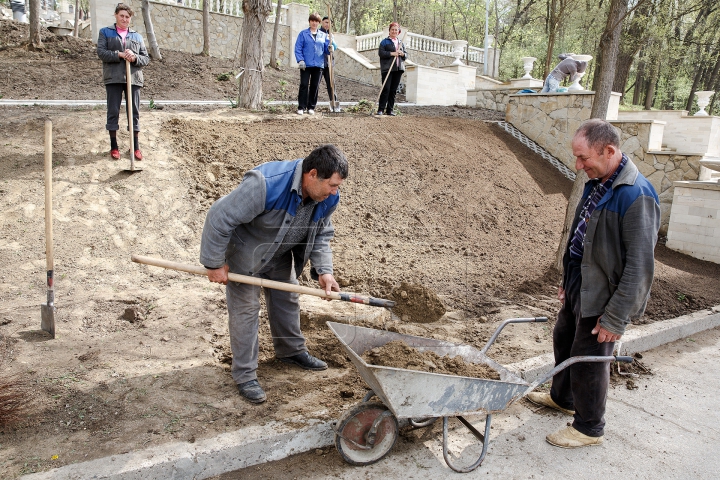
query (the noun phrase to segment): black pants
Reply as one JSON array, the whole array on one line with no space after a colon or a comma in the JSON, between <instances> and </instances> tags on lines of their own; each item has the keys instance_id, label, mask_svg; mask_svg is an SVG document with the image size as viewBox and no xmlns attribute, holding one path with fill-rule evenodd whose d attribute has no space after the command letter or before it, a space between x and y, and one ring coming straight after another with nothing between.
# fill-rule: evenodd
<instances>
[{"instance_id":1,"label":"black pants","mask_svg":"<svg viewBox=\"0 0 720 480\"><path fill-rule=\"evenodd\" d=\"M306 67L305 69L300 71L300 84L298 96L298 110L315 109L319 90L319 84L323 69L319 67Z\"/></svg>"},{"instance_id":2,"label":"black pants","mask_svg":"<svg viewBox=\"0 0 720 480\"><path fill-rule=\"evenodd\" d=\"M328 99L332 99L334 94L334 102L338 102L337 92L333 91L333 90L330 77L329 67L326 66L323 70L323 78L324 78L328 94Z\"/></svg>"},{"instance_id":3,"label":"black pants","mask_svg":"<svg viewBox=\"0 0 720 480\"><path fill-rule=\"evenodd\" d=\"M106 129L109 131L115 131L119 130L119 113L123 95L127 96L125 83L115 83L111 84L106 84L107 108L107 118ZM132 85L132 92L133 128L135 132L140 132L139 120L140 86ZM127 106L127 97L126 99L126 108Z\"/></svg>"},{"instance_id":4,"label":"black pants","mask_svg":"<svg viewBox=\"0 0 720 480\"><path fill-rule=\"evenodd\" d=\"M404 72L402 71L392 71L382 91L380 98L378 111L384 111L388 114L392 112L395 104L395 96L402 76ZM384 81L388 73L387 69L386 71L381 71L381 81Z\"/></svg>"},{"instance_id":5,"label":"black pants","mask_svg":"<svg viewBox=\"0 0 720 480\"><path fill-rule=\"evenodd\" d=\"M585 362L575 364L556 374L553 378L550 397L560 406L575 411L573 427L585 435L596 437L603 436L605 423L604 417L611 366L607 363L591 363ZM580 261L571 260L565 275L565 301L559 313L553 333L554 354L556 365L573 356L589 355L594 356L610 356L614 349L614 343L598 343L597 336L590 333L597 323L598 317L581 317L580 305L581 275Z\"/></svg>"}]
</instances>

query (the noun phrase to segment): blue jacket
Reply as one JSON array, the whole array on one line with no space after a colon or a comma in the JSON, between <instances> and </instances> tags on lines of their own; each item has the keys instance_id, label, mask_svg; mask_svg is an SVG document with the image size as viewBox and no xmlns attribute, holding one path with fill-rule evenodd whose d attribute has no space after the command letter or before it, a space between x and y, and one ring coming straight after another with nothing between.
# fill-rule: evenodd
<instances>
[{"instance_id":1,"label":"blue jacket","mask_svg":"<svg viewBox=\"0 0 720 480\"><path fill-rule=\"evenodd\" d=\"M208 268L219 268L226 263L230 264L232 272L247 275L254 275L268 265L281 243L302 200L302 159L297 160L268 162L248 171L240 185L212 205L207 214L201 239L200 262ZM311 276L316 279L319 274L333 273L331 249L329 243L335 232L330 218L339 203L339 192L316 205L308 230L304 251L294 250L295 273L299 276L308 260L312 263Z\"/></svg>"},{"instance_id":2,"label":"blue jacket","mask_svg":"<svg viewBox=\"0 0 720 480\"><path fill-rule=\"evenodd\" d=\"M304 61L307 67L315 67L324 68L325 64L325 56L329 54L329 36L318 28L316 38L313 38L309 28L300 32L295 45L295 58L297 62Z\"/></svg>"},{"instance_id":3,"label":"blue jacket","mask_svg":"<svg viewBox=\"0 0 720 480\"><path fill-rule=\"evenodd\" d=\"M660 209L658 196L653 187L629 159L626 165L613 183L612 188L603 196L588 223L584 241L584 250L581 266L582 283L580 304L582 317L602 316L601 325L610 332L622 335L627 325L644 314L649 296L654 274L654 249L657 241L660 224ZM570 238L576 229L583 204L597 180L591 180L586 184L583 196L577 208ZM570 256L566 249L564 265L566 272Z\"/></svg>"},{"instance_id":4,"label":"blue jacket","mask_svg":"<svg viewBox=\"0 0 720 480\"><path fill-rule=\"evenodd\" d=\"M150 63L150 59L142 38L140 34L129 28L125 43L125 48L122 44L122 39L116 29L115 24L114 26L102 28L99 33L96 53L103 63L103 78L104 84L126 83L126 71L125 60L119 57L118 53L126 48L131 49L136 56L136 60L131 63L131 69L132 85L134 85L142 87L144 82L142 68Z\"/></svg>"}]
</instances>

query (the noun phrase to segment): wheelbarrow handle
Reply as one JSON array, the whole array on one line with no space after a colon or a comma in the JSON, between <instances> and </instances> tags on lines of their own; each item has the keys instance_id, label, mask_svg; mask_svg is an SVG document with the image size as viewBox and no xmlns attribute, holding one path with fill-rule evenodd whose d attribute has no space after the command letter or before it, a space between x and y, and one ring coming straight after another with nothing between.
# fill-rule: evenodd
<instances>
[{"instance_id":1,"label":"wheelbarrow handle","mask_svg":"<svg viewBox=\"0 0 720 480\"><path fill-rule=\"evenodd\" d=\"M585 362L591 362L595 363L616 361L624 363L633 363L633 358L629 356L576 356L567 359L542 376L537 378L529 387L525 394L529 393L541 384L552 378L555 374L576 363Z\"/></svg>"},{"instance_id":2,"label":"wheelbarrow handle","mask_svg":"<svg viewBox=\"0 0 720 480\"><path fill-rule=\"evenodd\" d=\"M332 292L328 295L323 289L318 289L282 282L269 280L261 278L236 274L232 273L228 273L228 279L233 282L257 286L296 293L311 295L323 298L328 298L338 300L375 306L391 308L395 306L396 302L389 300L373 297L359 295L354 293L340 292ZM137 255L132 255L130 259L134 262L169 269L207 276L208 272L203 266L190 265L149 257Z\"/></svg>"},{"instance_id":3,"label":"wheelbarrow handle","mask_svg":"<svg viewBox=\"0 0 720 480\"><path fill-rule=\"evenodd\" d=\"M542 322L547 322L549 318L545 317L530 317L528 318L518 318L508 319L502 322L490 338L485 346L481 351L481 353L485 354L493 343L494 343L498 336L505 326L511 323L519 323Z\"/></svg>"}]
</instances>

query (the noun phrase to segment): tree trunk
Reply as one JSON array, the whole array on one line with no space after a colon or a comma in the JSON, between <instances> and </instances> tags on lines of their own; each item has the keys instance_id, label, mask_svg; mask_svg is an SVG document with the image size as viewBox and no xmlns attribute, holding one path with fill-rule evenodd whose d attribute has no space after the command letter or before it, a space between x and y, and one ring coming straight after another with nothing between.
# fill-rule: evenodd
<instances>
[{"instance_id":1,"label":"tree trunk","mask_svg":"<svg viewBox=\"0 0 720 480\"><path fill-rule=\"evenodd\" d=\"M552 0L548 2L548 20L547 24L548 36L548 41L543 76L542 78L545 79L551 70L552 60L553 62L553 53L557 27L555 8L556 6L556 0Z\"/></svg>"},{"instance_id":2,"label":"tree trunk","mask_svg":"<svg viewBox=\"0 0 720 480\"><path fill-rule=\"evenodd\" d=\"M155 60L162 60L162 56L157 42L151 18L150 5L149 0L142 0L142 4L141 8L143 15L144 22L148 43L148 51L151 58Z\"/></svg>"},{"instance_id":3,"label":"tree trunk","mask_svg":"<svg viewBox=\"0 0 720 480\"><path fill-rule=\"evenodd\" d=\"M641 60L639 61L638 66L636 73L636 78L632 102L633 105L639 105L642 100L642 93L644 89L645 81L644 74L645 66L645 62L642 58L642 51L640 55Z\"/></svg>"},{"instance_id":4,"label":"tree trunk","mask_svg":"<svg viewBox=\"0 0 720 480\"><path fill-rule=\"evenodd\" d=\"M645 110L651 110L652 106L654 102L654 97L655 89L658 81L659 69L659 59L654 59L651 72L647 81L647 90L645 98L644 107Z\"/></svg>"},{"instance_id":5,"label":"tree trunk","mask_svg":"<svg viewBox=\"0 0 720 480\"><path fill-rule=\"evenodd\" d=\"M605 29L600 40L601 61L596 66L597 82L594 86L595 93L590 118L596 118L605 119L606 117L613 84L615 67L617 62L621 32L622 19L626 12L627 8L627 0L612 0Z\"/></svg>"},{"instance_id":6,"label":"tree trunk","mask_svg":"<svg viewBox=\"0 0 720 480\"><path fill-rule=\"evenodd\" d=\"M203 11L202 15L203 35L203 45L202 56L209 56L210 46L210 37L209 33L210 27L210 0L203 0Z\"/></svg>"},{"instance_id":7,"label":"tree trunk","mask_svg":"<svg viewBox=\"0 0 720 480\"><path fill-rule=\"evenodd\" d=\"M556 254L556 261L555 266L559 272L563 273L563 258L569 239L570 233L570 229L574 220L575 212L582 195L585 185L588 180L587 174L582 170L578 171L568 201L568 203L563 230L561 234L561 239Z\"/></svg>"},{"instance_id":8,"label":"tree trunk","mask_svg":"<svg viewBox=\"0 0 720 480\"><path fill-rule=\"evenodd\" d=\"M627 0L612 0L605 29L600 40L600 46L602 62L595 67L599 70L597 77L598 81L590 117L604 119L606 118L609 101L612 88L614 71L618 53L621 30L621 22L627 8ZM556 264L558 271L562 273L562 261L570 234L570 229L574 220L575 211L582 196L584 186L588 179L587 175L581 170L577 174L568 202L563 230L556 254Z\"/></svg>"},{"instance_id":9,"label":"tree trunk","mask_svg":"<svg viewBox=\"0 0 720 480\"><path fill-rule=\"evenodd\" d=\"M43 48L40 29L40 0L30 0L29 9L30 7L29 18L30 42L30 47L34 49L39 49Z\"/></svg>"},{"instance_id":10,"label":"tree trunk","mask_svg":"<svg viewBox=\"0 0 720 480\"><path fill-rule=\"evenodd\" d=\"M78 37L79 27L79 17L80 19L79 10L79 0L75 1L74 21L74 25L73 36Z\"/></svg>"},{"instance_id":11,"label":"tree trunk","mask_svg":"<svg viewBox=\"0 0 720 480\"><path fill-rule=\"evenodd\" d=\"M696 67L696 72L694 77L692 86L686 103L685 110L690 111L693 105L693 98L697 89L698 85L699 85L705 69L699 66Z\"/></svg>"},{"instance_id":12,"label":"tree trunk","mask_svg":"<svg viewBox=\"0 0 720 480\"><path fill-rule=\"evenodd\" d=\"M259 109L262 105L262 88L263 48L266 21L271 9L271 0L243 0L243 10L244 16L242 28L242 45L240 63L243 69L243 74L240 78L240 89L238 103L239 107L250 109Z\"/></svg>"},{"instance_id":13,"label":"tree trunk","mask_svg":"<svg viewBox=\"0 0 720 480\"><path fill-rule=\"evenodd\" d=\"M624 94L628 79L630 70L634 60L634 55L623 52L620 52L618 56L612 89L614 91L622 93L621 102L625 104L625 96Z\"/></svg>"},{"instance_id":14,"label":"tree trunk","mask_svg":"<svg viewBox=\"0 0 720 480\"><path fill-rule=\"evenodd\" d=\"M273 32L272 42L271 47L270 66L274 68L279 68L279 66L276 58L277 42L281 11L282 4L282 0L277 0L276 15Z\"/></svg>"}]
</instances>

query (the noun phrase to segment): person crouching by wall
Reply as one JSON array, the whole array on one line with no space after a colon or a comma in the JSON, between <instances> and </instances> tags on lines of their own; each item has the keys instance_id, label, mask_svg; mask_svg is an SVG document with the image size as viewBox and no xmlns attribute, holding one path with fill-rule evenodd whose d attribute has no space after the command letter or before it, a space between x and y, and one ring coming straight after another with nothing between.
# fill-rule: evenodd
<instances>
[{"instance_id":1,"label":"person crouching by wall","mask_svg":"<svg viewBox=\"0 0 720 480\"><path fill-rule=\"evenodd\" d=\"M381 116L384 111L386 115L395 116L394 109L396 92L402 76L405 70L405 61L407 58L407 53L404 45L398 36L401 31L398 23L394 22L389 25L389 36L381 42L378 49L378 53L380 58L381 74L381 82L386 81L380 97L378 110L376 115ZM385 81L389 71L390 77Z\"/></svg>"},{"instance_id":2,"label":"person crouching by wall","mask_svg":"<svg viewBox=\"0 0 720 480\"><path fill-rule=\"evenodd\" d=\"M330 44L329 36L318 28L321 21L320 16L316 13L312 13L309 17L309 28L300 32L295 45L295 58L300 69L300 85L298 95L298 116L305 112L313 116L317 101L320 80L325 64L325 58L333 48Z\"/></svg>"},{"instance_id":3,"label":"person crouching by wall","mask_svg":"<svg viewBox=\"0 0 720 480\"><path fill-rule=\"evenodd\" d=\"M132 85L132 105L134 145L134 155L137 160L142 160L143 156L139 147L138 136L140 130L139 117L140 89L143 85L143 75L142 68L149 64L150 59L142 38L138 33L130 28L131 18L135 12L125 3L118 3L114 13L116 22L113 26L102 28L99 33L97 47L97 54L103 63L103 80L106 88L107 100L107 119L106 128L109 132L111 145L111 157L116 160L120 158L120 154L116 136L119 125L119 113L124 91L127 100L126 60L130 62Z\"/></svg>"}]
</instances>

